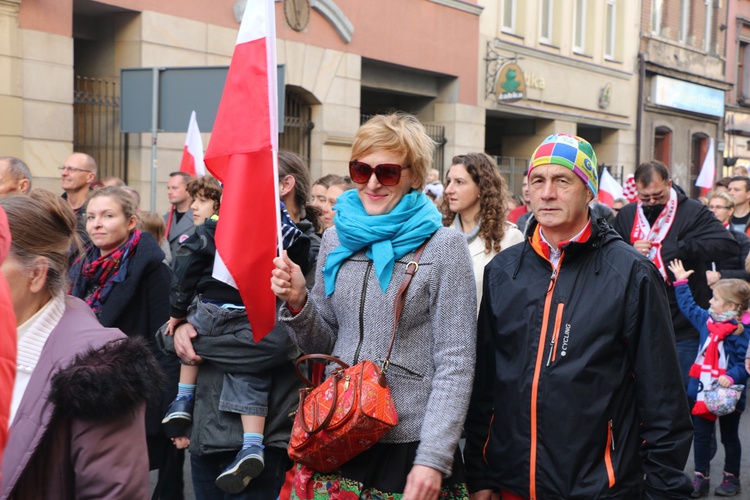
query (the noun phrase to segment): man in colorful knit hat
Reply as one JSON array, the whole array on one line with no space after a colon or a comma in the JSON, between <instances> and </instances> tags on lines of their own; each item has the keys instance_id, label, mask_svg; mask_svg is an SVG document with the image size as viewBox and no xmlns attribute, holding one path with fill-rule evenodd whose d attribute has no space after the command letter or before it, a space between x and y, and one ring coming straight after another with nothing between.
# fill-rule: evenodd
<instances>
[{"instance_id":1,"label":"man in colorful knit hat","mask_svg":"<svg viewBox=\"0 0 750 500\"><path fill-rule=\"evenodd\" d=\"M485 267L485 287L478 321L477 364L471 403L466 423L467 441L465 453L467 480L473 500L489 499L498 490L504 499L581 498L679 498L691 494L692 484L683 470L691 446L692 427L676 354L666 294L656 267L626 244L610 226L590 212L589 205L598 192L597 159L591 144L579 137L555 133L543 141L531 156L528 177L533 218L528 223L525 242L502 251Z\"/></svg>"}]
</instances>

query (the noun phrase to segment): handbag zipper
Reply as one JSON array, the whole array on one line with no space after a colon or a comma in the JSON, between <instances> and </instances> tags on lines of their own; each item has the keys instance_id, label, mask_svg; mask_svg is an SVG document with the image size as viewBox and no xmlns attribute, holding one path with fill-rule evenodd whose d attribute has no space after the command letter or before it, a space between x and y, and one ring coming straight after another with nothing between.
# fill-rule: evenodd
<instances>
[{"instance_id":1,"label":"handbag zipper","mask_svg":"<svg viewBox=\"0 0 750 500\"><path fill-rule=\"evenodd\" d=\"M353 365L357 364L360 352L364 337L364 307L366 295L367 286L372 266L372 261L368 261L365 277L363 281L363 286L360 305L359 318L359 342L356 349L353 363L351 364Z\"/></svg>"}]
</instances>

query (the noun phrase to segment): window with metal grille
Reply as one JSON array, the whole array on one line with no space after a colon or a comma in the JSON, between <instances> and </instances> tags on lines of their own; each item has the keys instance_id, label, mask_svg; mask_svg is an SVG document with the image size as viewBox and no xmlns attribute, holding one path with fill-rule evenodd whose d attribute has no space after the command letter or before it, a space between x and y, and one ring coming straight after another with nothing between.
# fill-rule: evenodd
<instances>
[{"instance_id":1,"label":"window with metal grille","mask_svg":"<svg viewBox=\"0 0 750 500\"><path fill-rule=\"evenodd\" d=\"M127 134L121 134L119 128L119 91L116 80L79 76L75 77L74 99L74 151L88 154L94 158L98 167L99 179L111 176L120 178L127 182Z\"/></svg>"},{"instance_id":2,"label":"window with metal grille","mask_svg":"<svg viewBox=\"0 0 750 500\"><path fill-rule=\"evenodd\" d=\"M293 152L304 158L309 166L311 150L311 132L314 127L311 117L312 110L310 105L306 103L301 93L296 92L287 86L286 90L284 115L284 130L279 136L279 148L285 150Z\"/></svg>"}]
</instances>

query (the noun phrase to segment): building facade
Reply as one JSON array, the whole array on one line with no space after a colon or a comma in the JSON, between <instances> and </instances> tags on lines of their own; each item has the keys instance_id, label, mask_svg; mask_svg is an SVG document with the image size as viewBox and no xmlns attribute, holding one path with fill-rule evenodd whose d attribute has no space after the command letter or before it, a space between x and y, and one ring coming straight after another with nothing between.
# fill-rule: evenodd
<instances>
[{"instance_id":1,"label":"building facade","mask_svg":"<svg viewBox=\"0 0 750 500\"><path fill-rule=\"evenodd\" d=\"M73 150L89 152L100 163L100 176L117 174L142 193L143 207L150 205L151 134L119 132L119 76L122 68L227 66L230 62L245 0L184 0L180 2L151 2L144 0L0 0L0 106L6 118L0 126L0 153L21 157L30 165L38 185L59 191L57 168ZM484 149L485 113L477 98L479 66L476 56L482 7L474 0L380 0L374 3L357 0L276 0L278 63L284 66L284 129L279 145L307 157L314 178L332 172L345 174L353 136L361 122L371 114L397 109L413 112L424 122L437 145L436 164L441 170L454 154ZM169 172L178 169L184 141L183 133L159 133L156 167L159 194L163 192ZM167 209L166 196L157 196L157 210ZM203 129L206 145L211 135Z\"/></svg>"},{"instance_id":2,"label":"building facade","mask_svg":"<svg viewBox=\"0 0 750 500\"><path fill-rule=\"evenodd\" d=\"M724 125L725 131L725 168L722 175L731 175L732 166L739 166L750 167L750 0L731 0L728 4L728 21L724 24L727 42L726 51L726 81L733 86L726 93L726 108Z\"/></svg>"},{"instance_id":3,"label":"building facade","mask_svg":"<svg viewBox=\"0 0 750 500\"><path fill-rule=\"evenodd\" d=\"M724 146L724 111L725 95L733 87L727 82L726 67L726 36L728 5L727 0L643 0L641 22L641 43L639 57L640 86L639 91L639 125L637 155L641 162L655 157L668 165L675 180L692 196L699 194L694 185L707 154L712 150L717 165L721 165Z\"/></svg>"},{"instance_id":4,"label":"building facade","mask_svg":"<svg viewBox=\"0 0 750 500\"><path fill-rule=\"evenodd\" d=\"M551 133L567 133L581 136L593 143L600 164L607 164L618 178L624 171L631 171L635 166L637 75L636 68L639 6L637 2L622 0L483 0L484 12L481 19L480 58L485 64L479 91L486 114L485 146L486 152L498 156L504 169L511 172L511 188L518 193L520 186L520 176L535 146Z\"/></svg>"}]
</instances>

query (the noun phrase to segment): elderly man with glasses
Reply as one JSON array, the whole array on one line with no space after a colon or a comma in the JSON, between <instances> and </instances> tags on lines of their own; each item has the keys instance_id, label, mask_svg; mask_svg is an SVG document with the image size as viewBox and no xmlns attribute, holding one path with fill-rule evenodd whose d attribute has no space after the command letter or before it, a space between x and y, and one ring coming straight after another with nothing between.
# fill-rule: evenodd
<instances>
[{"instance_id":1,"label":"elderly man with glasses","mask_svg":"<svg viewBox=\"0 0 750 500\"><path fill-rule=\"evenodd\" d=\"M78 233L84 244L89 243L85 219L86 205L91 186L96 177L97 167L95 160L89 154L75 152L69 156L64 164L58 167L61 174L61 184L64 191L62 197L67 200L77 217L78 221Z\"/></svg>"},{"instance_id":2,"label":"elderly man with glasses","mask_svg":"<svg viewBox=\"0 0 750 500\"><path fill-rule=\"evenodd\" d=\"M696 200L689 199L679 187L673 185L667 166L659 161L653 160L637 166L634 176L638 193L638 200L622 208L615 221L614 227L624 240L655 264L667 286L667 291L676 340L678 355L685 385L688 379L688 371L698 352L699 333L679 310L674 290L671 284L675 279L665 264L675 259L682 260L686 268L695 270L688 280L696 303L707 310L712 293L707 283L706 273L712 261L721 261L739 254L739 246L735 240L708 208Z\"/></svg>"},{"instance_id":3,"label":"elderly man with glasses","mask_svg":"<svg viewBox=\"0 0 750 500\"><path fill-rule=\"evenodd\" d=\"M708 208L729 232L739 245L740 251L729 259L711 263L711 270L706 271L708 285L712 287L718 280L732 278L746 280L750 280L750 275L745 268L745 261L750 251L750 238L742 231L735 230L730 222L735 210L735 200L728 192L712 191L708 196Z\"/></svg>"}]
</instances>

